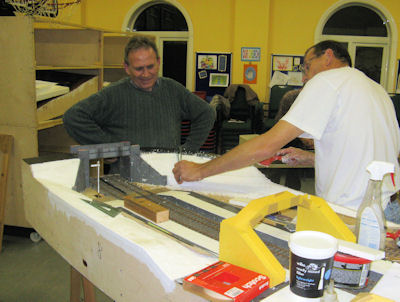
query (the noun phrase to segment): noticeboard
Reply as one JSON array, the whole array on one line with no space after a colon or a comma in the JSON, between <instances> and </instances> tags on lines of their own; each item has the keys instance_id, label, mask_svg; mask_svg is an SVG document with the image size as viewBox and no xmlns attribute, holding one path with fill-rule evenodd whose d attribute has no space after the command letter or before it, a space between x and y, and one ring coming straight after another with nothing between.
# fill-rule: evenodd
<instances>
[{"instance_id":1,"label":"noticeboard","mask_svg":"<svg viewBox=\"0 0 400 302\"><path fill-rule=\"evenodd\" d=\"M226 88L230 85L231 81L231 65L232 55L231 53L209 52L196 52L196 76L195 87L196 91L207 91L207 97L211 97L217 94L223 95Z\"/></svg>"},{"instance_id":2,"label":"noticeboard","mask_svg":"<svg viewBox=\"0 0 400 302\"><path fill-rule=\"evenodd\" d=\"M303 62L304 58L302 55L283 55L273 54L271 57L271 74L270 87L277 85L287 85L299 87L303 86L302 79L302 73L300 70L300 66Z\"/></svg>"}]
</instances>

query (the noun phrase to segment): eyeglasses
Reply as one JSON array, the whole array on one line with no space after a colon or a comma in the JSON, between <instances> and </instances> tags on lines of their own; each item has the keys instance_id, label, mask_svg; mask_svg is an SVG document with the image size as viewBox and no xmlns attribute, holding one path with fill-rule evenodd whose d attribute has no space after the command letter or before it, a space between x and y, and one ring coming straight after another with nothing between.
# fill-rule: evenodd
<instances>
[{"instance_id":1,"label":"eyeglasses","mask_svg":"<svg viewBox=\"0 0 400 302\"><path fill-rule=\"evenodd\" d=\"M304 62L304 63L299 65L299 70L304 73L308 72L310 67L311 61L315 59L316 58L318 57L316 55L314 56L310 59L309 58L308 62Z\"/></svg>"},{"instance_id":2,"label":"eyeglasses","mask_svg":"<svg viewBox=\"0 0 400 302\"><path fill-rule=\"evenodd\" d=\"M321 56L326 52L324 50L321 55L317 56L318 55L315 55L308 60L308 62L304 62L304 63L299 65L299 70L304 73L307 73L308 72L310 67L311 61Z\"/></svg>"}]
</instances>

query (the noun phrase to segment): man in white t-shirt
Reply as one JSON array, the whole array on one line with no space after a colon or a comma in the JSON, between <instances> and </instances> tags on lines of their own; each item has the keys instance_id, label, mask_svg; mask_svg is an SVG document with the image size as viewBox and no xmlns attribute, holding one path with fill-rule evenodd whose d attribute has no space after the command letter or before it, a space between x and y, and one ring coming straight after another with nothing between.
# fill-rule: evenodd
<instances>
[{"instance_id":1,"label":"man in white t-shirt","mask_svg":"<svg viewBox=\"0 0 400 302\"><path fill-rule=\"evenodd\" d=\"M235 148L222 156L203 164L199 164L183 161L176 164L173 171L178 182L199 180L206 177L250 165L277 154L283 155L290 164L315 164L316 184L316 194L330 202L357 209L365 192L369 177L366 167L373 160L387 161L395 164L395 178L396 186L400 186L399 167L397 159L400 149L400 133L391 99L383 88L360 71L350 67L351 60L347 50L339 43L331 40L321 42L309 48L305 54L303 68L308 81L287 114L269 131ZM279 149L298 136L314 139L315 153L293 148ZM390 183L390 177L385 177L382 189L386 197L382 203L383 209L388 205L390 195L398 190ZM400 214L393 218L391 213L386 213L389 220L400 221Z\"/></svg>"}]
</instances>

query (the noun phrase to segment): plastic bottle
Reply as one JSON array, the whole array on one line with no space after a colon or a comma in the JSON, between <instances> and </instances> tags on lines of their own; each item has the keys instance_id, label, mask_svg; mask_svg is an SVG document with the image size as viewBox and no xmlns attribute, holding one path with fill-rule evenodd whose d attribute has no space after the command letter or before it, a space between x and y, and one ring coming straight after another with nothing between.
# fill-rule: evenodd
<instances>
[{"instance_id":1,"label":"plastic bottle","mask_svg":"<svg viewBox=\"0 0 400 302\"><path fill-rule=\"evenodd\" d=\"M334 288L334 280L332 279L330 279L330 281L327 287L324 291L324 294L320 301L321 302L337 302L339 301L337 295L337 294Z\"/></svg>"},{"instance_id":2,"label":"plastic bottle","mask_svg":"<svg viewBox=\"0 0 400 302\"><path fill-rule=\"evenodd\" d=\"M370 173L370 177L365 195L361 204L358 209L357 214L356 235L358 244L381 250L384 250L386 237L385 226L385 218L381 201L381 188L383 176L389 173L394 173L394 164L380 161L372 161L367 167L367 169Z\"/></svg>"}]
</instances>

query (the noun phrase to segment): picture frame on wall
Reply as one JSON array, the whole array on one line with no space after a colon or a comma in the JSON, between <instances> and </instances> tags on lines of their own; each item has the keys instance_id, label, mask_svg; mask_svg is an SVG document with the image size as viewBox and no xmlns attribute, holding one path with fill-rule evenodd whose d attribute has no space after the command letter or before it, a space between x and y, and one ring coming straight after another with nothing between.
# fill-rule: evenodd
<instances>
[{"instance_id":1,"label":"picture frame on wall","mask_svg":"<svg viewBox=\"0 0 400 302\"><path fill-rule=\"evenodd\" d=\"M293 69L293 57L291 56L274 56L273 59L273 70L276 71L292 71Z\"/></svg>"},{"instance_id":2,"label":"picture frame on wall","mask_svg":"<svg viewBox=\"0 0 400 302\"><path fill-rule=\"evenodd\" d=\"M225 72L227 67L227 56L225 55L219 55L218 64L218 71L223 72Z\"/></svg>"},{"instance_id":3,"label":"picture frame on wall","mask_svg":"<svg viewBox=\"0 0 400 302\"><path fill-rule=\"evenodd\" d=\"M198 69L215 70L217 69L217 63L218 59L217 55L199 55L198 58Z\"/></svg>"},{"instance_id":4,"label":"picture frame on wall","mask_svg":"<svg viewBox=\"0 0 400 302\"><path fill-rule=\"evenodd\" d=\"M241 61L245 61L249 62L254 61L260 61L261 55L261 48L259 47L242 47L241 50Z\"/></svg>"},{"instance_id":5,"label":"picture frame on wall","mask_svg":"<svg viewBox=\"0 0 400 302\"><path fill-rule=\"evenodd\" d=\"M207 78L207 72L204 70L202 70L198 72L199 79L203 79Z\"/></svg>"},{"instance_id":6,"label":"picture frame on wall","mask_svg":"<svg viewBox=\"0 0 400 302\"><path fill-rule=\"evenodd\" d=\"M244 64L244 70L243 79L243 83L248 84L256 84L257 82L257 65L253 64Z\"/></svg>"},{"instance_id":7,"label":"picture frame on wall","mask_svg":"<svg viewBox=\"0 0 400 302\"><path fill-rule=\"evenodd\" d=\"M229 74L227 73L210 73L209 87L228 87L229 83Z\"/></svg>"}]
</instances>

